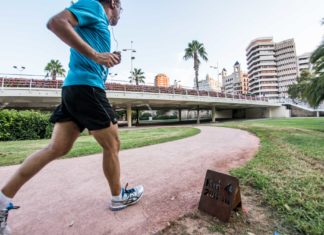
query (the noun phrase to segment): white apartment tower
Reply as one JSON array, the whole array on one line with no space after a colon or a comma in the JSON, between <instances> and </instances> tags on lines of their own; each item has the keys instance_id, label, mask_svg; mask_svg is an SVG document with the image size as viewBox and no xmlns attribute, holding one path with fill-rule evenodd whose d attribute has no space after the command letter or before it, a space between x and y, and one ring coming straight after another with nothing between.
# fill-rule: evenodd
<instances>
[{"instance_id":1,"label":"white apartment tower","mask_svg":"<svg viewBox=\"0 0 324 235\"><path fill-rule=\"evenodd\" d=\"M288 98L288 90L289 86L296 83L297 82L298 72L298 67L295 44L293 39L289 39L275 44L276 57L277 69L277 73L279 89L279 97L282 98Z\"/></svg>"},{"instance_id":2,"label":"white apartment tower","mask_svg":"<svg viewBox=\"0 0 324 235\"><path fill-rule=\"evenodd\" d=\"M280 98L288 98L288 93L287 93L289 85L295 83L298 73L297 58L296 53L295 44L293 39L286 40L278 43L273 42L273 37L266 37L264 38L258 38L252 41L246 49L246 53L248 69L249 91L252 95L263 96L267 97L272 100L277 100Z\"/></svg>"},{"instance_id":3,"label":"white apartment tower","mask_svg":"<svg viewBox=\"0 0 324 235\"><path fill-rule=\"evenodd\" d=\"M278 82L276 70L275 47L274 43L272 38L259 38L252 41L247 48L246 53L248 70L249 88L249 92L251 95L264 96L268 97L270 99L278 99L279 97Z\"/></svg>"},{"instance_id":4,"label":"white apartment tower","mask_svg":"<svg viewBox=\"0 0 324 235\"><path fill-rule=\"evenodd\" d=\"M305 53L299 56L298 57L298 62L299 76L303 70L311 71L312 70L312 66L310 62L311 53Z\"/></svg>"}]
</instances>

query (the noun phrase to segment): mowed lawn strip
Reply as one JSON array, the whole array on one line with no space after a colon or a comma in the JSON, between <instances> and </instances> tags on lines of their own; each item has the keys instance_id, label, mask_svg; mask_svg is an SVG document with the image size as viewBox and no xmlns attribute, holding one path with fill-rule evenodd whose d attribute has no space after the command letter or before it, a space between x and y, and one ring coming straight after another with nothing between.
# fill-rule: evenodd
<instances>
[{"instance_id":1,"label":"mowed lawn strip","mask_svg":"<svg viewBox=\"0 0 324 235\"><path fill-rule=\"evenodd\" d=\"M255 158L242 167L231 171L232 174L238 177L243 184L251 186L260 191L266 203L276 211L284 225L290 228L293 234L323 234L324 228L324 118L294 118L290 119L279 119L253 120L237 122L229 122L221 126L243 129L253 133L259 137L261 141L261 146Z\"/></svg>"},{"instance_id":2,"label":"mowed lawn strip","mask_svg":"<svg viewBox=\"0 0 324 235\"><path fill-rule=\"evenodd\" d=\"M200 133L200 130L196 128L184 127L167 127L163 128L150 128L135 130L120 130L121 150L150 145L172 141L192 136ZM29 141L16 141L0 142L0 166L19 164L30 154L39 149L46 146L49 142L49 140L33 140ZM78 157L102 152L102 150L93 137L93 136L86 135L78 138L72 149L64 158Z\"/></svg>"}]
</instances>

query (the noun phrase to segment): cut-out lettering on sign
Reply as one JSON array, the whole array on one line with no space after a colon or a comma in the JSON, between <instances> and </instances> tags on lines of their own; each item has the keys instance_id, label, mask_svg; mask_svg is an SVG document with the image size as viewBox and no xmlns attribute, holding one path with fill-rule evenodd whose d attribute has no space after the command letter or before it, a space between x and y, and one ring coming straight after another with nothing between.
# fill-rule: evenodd
<instances>
[{"instance_id":1,"label":"cut-out lettering on sign","mask_svg":"<svg viewBox=\"0 0 324 235\"><path fill-rule=\"evenodd\" d=\"M208 170L206 174L199 205L199 210L203 211L211 215L216 217L224 222L228 222L230 218L231 211L236 209L242 206L240 193L239 182L237 178L232 176L217 172Z\"/></svg>"}]
</instances>

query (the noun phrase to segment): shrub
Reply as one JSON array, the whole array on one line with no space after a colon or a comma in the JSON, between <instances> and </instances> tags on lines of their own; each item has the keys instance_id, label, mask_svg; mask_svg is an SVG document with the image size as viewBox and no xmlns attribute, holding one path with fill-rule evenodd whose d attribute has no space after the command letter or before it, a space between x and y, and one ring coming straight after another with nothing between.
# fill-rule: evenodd
<instances>
[{"instance_id":1,"label":"shrub","mask_svg":"<svg viewBox=\"0 0 324 235\"><path fill-rule=\"evenodd\" d=\"M142 113L139 119L142 120L149 120L149 117L152 117L152 114L150 113L145 112L143 113Z\"/></svg>"},{"instance_id":2,"label":"shrub","mask_svg":"<svg viewBox=\"0 0 324 235\"><path fill-rule=\"evenodd\" d=\"M157 120L162 120L177 119L178 118L177 115L170 115L172 116L164 115L160 115L155 117L152 119Z\"/></svg>"},{"instance_id":3,"label":"shrub","mask_svg":"<svg viewBox=\"0 0 324 235\"><path fill-rule=\"evenodd\" d=\"M50 137L52 132L53 126L49 121L49 114L33 111L27 111L5 110L0 110L0 141L23 140L28 140L48 138Z\"/></svg>"}]
</instances>

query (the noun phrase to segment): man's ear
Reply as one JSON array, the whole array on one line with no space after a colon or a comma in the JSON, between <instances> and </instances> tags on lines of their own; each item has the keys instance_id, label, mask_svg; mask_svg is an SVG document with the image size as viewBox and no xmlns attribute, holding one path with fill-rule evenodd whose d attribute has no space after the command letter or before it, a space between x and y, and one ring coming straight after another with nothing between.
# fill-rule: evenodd
<instances>
[{"instance_id":1,"label":"man's ear","mask_svg":"<svg viewBox=\"0 0 324 235\"><path fill-rule=\"evenodd\" d=\"M116 4L115 0L111 0L110 2L110 6L113 10L116 6Z\"/></svg>"}]
</instances>

